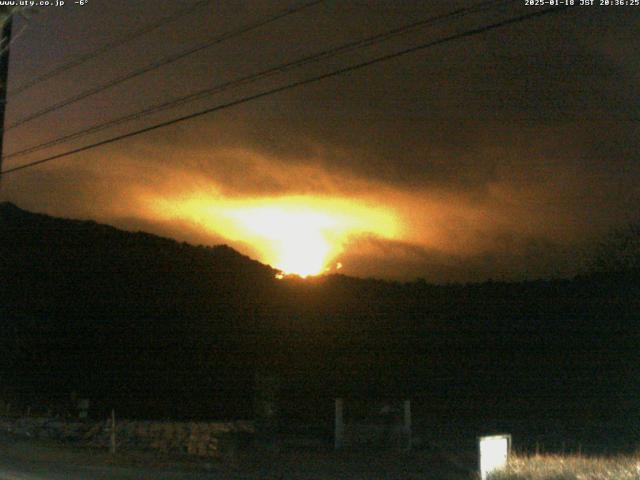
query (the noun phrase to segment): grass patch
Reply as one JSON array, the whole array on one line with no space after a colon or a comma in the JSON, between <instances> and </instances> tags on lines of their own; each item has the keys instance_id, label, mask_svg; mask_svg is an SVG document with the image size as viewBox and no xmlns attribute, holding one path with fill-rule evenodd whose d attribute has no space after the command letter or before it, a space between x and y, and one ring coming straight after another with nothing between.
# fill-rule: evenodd
<instances>
[{"instance_id":1,"label":"grass patch","mask_svg":"<svg viewBox=\"0 0 640 480\"><path fill-rule=\"evenodd\" d=\"M600 457L594 457L579 455L512 455L506 470L489 475L489 480L640 480L640 454L622 456Z\"/></svg>"}]
</instances>

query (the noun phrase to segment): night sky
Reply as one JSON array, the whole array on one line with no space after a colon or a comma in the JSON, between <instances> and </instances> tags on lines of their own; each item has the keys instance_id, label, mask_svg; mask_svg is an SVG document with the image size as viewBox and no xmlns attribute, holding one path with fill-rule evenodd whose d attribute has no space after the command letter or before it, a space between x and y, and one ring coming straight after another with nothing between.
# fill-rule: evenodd
<instances>
[{"instance_id":1,"label":"night sky","mask_svg":"<svg viewBox=\"0 0 640 480\"><path fill-rule=\"evenodd\" d=\"M423 50L34 167L3 176L0 197L27 209L63 217L91 219L131 230L143 230L198 244L229 244L241 252L288 272L305 274L337 270L351 275L439 282L570 276L583 270L591 247L611 229L639 220L640 190L640 6L594 6L568 9ZM37 111L231 31L304 3L291 0L212 1L161 27L14 96L10 91L58 66L194 4L194 0L90 0L83 6L49 7L15 20L5 127ZM349 42L478 3L466 1L327 0L5 131L5 155L210 87ZM292 70L32 154L4 160L6 169L217 105L450 35L542 9L525 5L519 0L427 27L385 42Z\"/></svg>"}]
</instances>

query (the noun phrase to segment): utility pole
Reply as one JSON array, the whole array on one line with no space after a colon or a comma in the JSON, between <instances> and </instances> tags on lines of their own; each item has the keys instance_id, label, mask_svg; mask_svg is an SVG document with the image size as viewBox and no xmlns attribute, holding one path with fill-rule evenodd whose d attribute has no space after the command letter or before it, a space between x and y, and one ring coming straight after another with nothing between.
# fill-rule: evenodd
<instances>
[{"instance_id":1,"label":"utility pole","mask_svg":"<svg viewBox=\"0 0 640 480\"><path fill-rule=\"evenodd\" d=\"M11 38L13 10L11 7L0 7L0 22L2 22L2 27L0 43L0 127L3 131L0 131L0 172L2 172L3 160L3 150L4 128L5 112L7 93L8 77L9 57ZM0 173L0 182L3 174Z\"/></svg>"}]
</instances>

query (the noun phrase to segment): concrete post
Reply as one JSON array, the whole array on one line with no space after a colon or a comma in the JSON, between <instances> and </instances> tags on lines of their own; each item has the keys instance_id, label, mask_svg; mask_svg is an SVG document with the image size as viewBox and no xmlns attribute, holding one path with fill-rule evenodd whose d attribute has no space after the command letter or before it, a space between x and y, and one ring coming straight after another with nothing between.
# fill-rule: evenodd
<instances>
[{"instance_id":1,"label":"concrete post","mask_svg":"<svg viewBox=\"0 0 640 480\"><path fill-rule=\"evenodd\" d=\"M88 412L90 403L89 399L84 398L79 400L77 404L78 408L78 418L81 419L87 419L88 417Z\"/></svg>"},{"instance_id":2,"label":"concrete post","mask_svg":"<svg viewBox=\"0 0 640 480\"><path fill-rule=\"evenodd\" d=\"M344 402L342 398L336 398L335 401L335 427L334 444L336 450L340 449L344 447Z\"/></svg>"},{"instance_id":3,"label":"concrete post","mask_svg":"<svg viewBox=\"0 0 640 480\"><path fill-rule=\"evenodd\" d=\"M405 438L406 444L405 448L410 450L412 442L412 433L411 410L411 400L404 400L403 411L404 409L404 415L403 430Z\"/></svg>"},{"instance_id":4,"label":"concrete post","mask_svg":"<svg viewBox=\"0 0 640 480\"><path fill-rule=\"evenodd\" d=\"M481 480L486 480L490 477L492 472L505 468L508 464L511 446L511 435L507 434L494 435L478 437L479 465L480 475Z\"/></svg>"}]
</instances>

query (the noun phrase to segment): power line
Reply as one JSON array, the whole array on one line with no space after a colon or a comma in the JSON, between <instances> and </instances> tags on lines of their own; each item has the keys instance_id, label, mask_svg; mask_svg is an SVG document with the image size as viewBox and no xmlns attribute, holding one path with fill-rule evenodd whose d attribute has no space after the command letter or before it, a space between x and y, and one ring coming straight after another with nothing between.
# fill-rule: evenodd
<instances>
[{"instance_id":1,"label":"power line","mask_svg":"<svg viewBox=\"0 0 640 480\"><path fill-rule=\"evenodd\" d=\"M385 32L324 50L241 78L216 85L170 101L161 103L134 113L96 125L4 156L4 159L18 157L94 133L124 123L134 120L218 93L277 74L350 51L374 45L390 39L442 21L461 17L509 3L513 3L517 0L492 0L481 2L471 7L462 8L448 13L423 19Z\"/></svg>"},{"instance_id":2,"label":"power line","mask_svg":"<svg viewBox=\"0 0 640 480\"><path fill-rule=\"evenodd\" d=\"M54 77L70 69L78 66L120 46L128 43L137 38L147 34L161 27L193 12L212 1L213 0L199 0L190 6L161 19L159 21L136 30L125 36L104 45L93 51L78 57L74 59L32 79L17 87L9 90L9 95L16 96L39 83Z\"/></svg>"},{"instance_id":3,"label":"power line","mask_svg":"<svg viewBox=\"0 0 640 480\"><path fill-rule=\"evenodd\" d=\"M45 108L14 122L3 129L5 132L48 113L55 111L96 94L117 85L174 62L229 39L251 31L268 24L316 5L323 2L325 0L314 0L300 6L291 8L271 16L252 24L243 26L238 29L218 36L211 40L174 55L169 56L124 75L102 85L87 90L56 104Z\"/></svg>"},{"instance_id":4,"label":"power line","mask_svg":"<svg viewBox=\"0 0 640 480\"><path fill-rule=\"evenodd\" d=\"M432 47L453 41L477 35L503 27L546 15L563 11L569 7L563 6L552 7L500 21L495 23L479 27L415 46L390 54L383 55L373 59L309 78L291 83L209 108L184 116L98 142L9 169L0 172L0 174L10 173L40 165L48 162L115 142L208 114L298 87L334 77L379 63Z\"/></svg>"}]
</instances>

